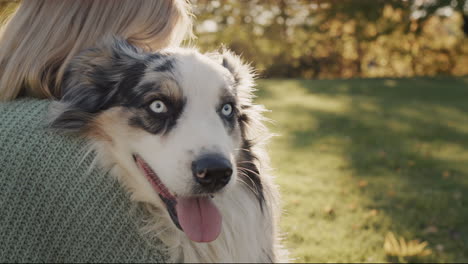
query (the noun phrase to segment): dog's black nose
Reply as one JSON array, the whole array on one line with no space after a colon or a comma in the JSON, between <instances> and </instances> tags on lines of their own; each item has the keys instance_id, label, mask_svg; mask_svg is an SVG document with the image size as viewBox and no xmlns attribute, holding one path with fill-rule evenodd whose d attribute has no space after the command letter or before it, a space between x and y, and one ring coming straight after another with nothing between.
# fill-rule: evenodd
<instances>
[{"instance_id":1,"label":"dog's black nose","mask_svg":"<svg viewBox=\"0 0 468 264\"><path fill-rule=\"evenodd\" d=\"M211 154L209 155L205 155L200 158L192 163L192 169L193 175L195 179L202 187L203 191L209 192L211 193L219 190L225 186L229 181L231 177L232 173L232 166L229 160L219 155L215 154Z\"/></svg>"}]
</instances>

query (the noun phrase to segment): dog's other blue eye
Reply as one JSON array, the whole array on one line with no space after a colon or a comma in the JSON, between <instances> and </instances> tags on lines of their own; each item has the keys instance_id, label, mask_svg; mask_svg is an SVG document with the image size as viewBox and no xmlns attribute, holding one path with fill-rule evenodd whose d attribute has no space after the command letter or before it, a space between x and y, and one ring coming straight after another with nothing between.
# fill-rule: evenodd
<instances>
[{"instance_id":1,"label":"dog's other blue eye","mask_svg":"<svg viewBox=\"0 0 468 264\"><path fill-rule=\"evenodd\" d=\"M233 108L232 104L228 103L229 104L224 104L221 110L222 114L227 117L231 116L232 112L233 112Z\"/></svg>"},{"instance_id":2,"label":"dog's other blue eye","mask_svg":"<svg viewBox=\"0 0 468 264\"><path fill-rule=\"evenodd\" d=\"M160 100L156 100L152 102L149 107L150 107L151 110L156 113L163 113L167 112L167 108L165 104Z\"/></svg>"}]
</instances>

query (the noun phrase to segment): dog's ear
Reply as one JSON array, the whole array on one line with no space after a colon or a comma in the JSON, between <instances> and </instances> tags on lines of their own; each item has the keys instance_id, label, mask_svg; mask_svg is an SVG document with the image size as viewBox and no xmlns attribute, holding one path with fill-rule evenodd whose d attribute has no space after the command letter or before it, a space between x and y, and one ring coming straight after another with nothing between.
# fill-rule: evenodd
<instances>
[{"instance_id":1,"label":"dog's ear","mask_svg":"<svg viewBox=\"0 0 468 264\"><path fill-rule=\"evenodd\" d=\"M88 49L75 56L69 64L64 76L64 80L62 86L62 98L57 102L52 103L49 112L49 118L50 126L58 129L73 132L78 132L84 129L93 119L98 113L113 106L118 95L118 91L124 86L133 87L138 83L146 68L145 62L139 59L145 54L124 40L113 38L104 42L97 47Z\"/></svg>"},{"instance_id":2,"label":"dog's ear","mask_svg":"<svg viewBox=\"0 0 468 264\"><path fill-rule=\"evenodd\" d=\"M222 66L229 70L233 77L235 87L245 94L240 94L245 96L251 95L252 89L254 85L255 74L253 69L249 64L242 61L242 59L231 51L223 47L222 47L219 52L217 57L220 62Z\"/></svg>"}]
</instances>

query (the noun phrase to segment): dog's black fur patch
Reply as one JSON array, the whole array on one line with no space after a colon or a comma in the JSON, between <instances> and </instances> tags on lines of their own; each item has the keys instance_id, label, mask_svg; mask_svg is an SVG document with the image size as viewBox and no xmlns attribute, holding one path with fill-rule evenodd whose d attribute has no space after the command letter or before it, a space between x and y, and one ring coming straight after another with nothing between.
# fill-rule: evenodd
<instances>
[{"instance_id":1,"label":"dog's black fur patch","mask_svg":"<svg viewBox=\"0 0 468 264\"><path fill-rule=\"evenodd\" d=\"M253 149L254 145L256 144L255 140L247 138L247 131L252 125L248 113L251 108L251 104L244 103L239 106L237 117L241 132L242 138L242 145L238 162L239 173L238 174L244 183L247 184L259 201L262 211L265 200L262 181L260 175L260 171L257 164L258 158ZM250 70L242 67L249 67L239 62L239 58L230 52L223 49L222 54L222 65L232 74L234 81L233 85L237 94L237 90L242 88L241 85L247 81L242 78L253 78L250 74Z\"/></svg>"},{"instance_id":2,"label":"dog's black fur patch","mask_svg":"<svg viewBox=\"0 0 468 264\"><path fill-rule=\"evenodd\" d=\"M234 67L233 63L230 63L230 60L233 59L226 56L224 57L223 58L222 63L223 67L227 68L231 73L233 75L234 81L234 86L237 86L239 83L241 79L241 75L240 74Z\"/></svg>"},{"instance_id":3,"label":"dog's black fur patch","mask_svg":"<svg viewBox=\"0 0 468 264\"><path fill-rule=\"evenodd\" d=\"M263 192L263 187L262 182L260 176L260 172L256 163L258 159L252 149L253 145L255 144L254 141L246 139L245 136L247 125L246 119L247 118L243 117L238 119L241 121L239 122L243 139L242 144L240 157L238 161L239 175L243 180L250 188L258 199L261 208L263 209L263 205L265 200Z\"/></svg>"},{"instance_id":4,"label":"dog's black fur patch","mask_svg":"<svg viewBox=\"0 0 468 264\"><path fill-rule=\"evenodd\" d=\"M173 64L173 60L170 59L163 62L159 65L154 68L153 70L157 72L163 72L170 71L172 70L174 66Z\"/></svg>"},{"instance_id":5,"label":"dog's black fur patch","mask_svg":"<svg viewBox=\"0 0 468 264\"><path fill-rule=\"evenodd\" d=\"M173 67L173 60L167 59L168 55L155 53L151 54L145 53L125 41L115 38L110 45L89 49L78 55L71 63L66 72L62 93L61 102L65 107L60 114L53 119L52 127L73 132L83 130L97 114L112 107L121 106L129 108L134 115L130 120L130 124L154 134L168 132L175 124L183 109L184 101L171 98L156 98L163 100L168 107L169 111L163 114L156 114L147 107L151 102L145 101L145 95L151 92L158 93L159 83L148 83L139 85L149 63L161 59L158 69L152 69L156 71L170 71Z\"/></svg>"}]
</instances>

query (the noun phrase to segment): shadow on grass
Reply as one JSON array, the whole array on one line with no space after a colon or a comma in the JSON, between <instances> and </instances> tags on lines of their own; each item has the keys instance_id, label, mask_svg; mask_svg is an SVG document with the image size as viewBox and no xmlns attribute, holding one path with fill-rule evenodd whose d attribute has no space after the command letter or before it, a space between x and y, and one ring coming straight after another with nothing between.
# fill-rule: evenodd
<instances>
[{"instance_id":1,"label":"shadow on grass","mask_svg":"<svg viewBox=\"0 0 468 264\"><path fill-rule=\"evenodd\" d=\"M288 130L291 149L304 151L322 144L329 138L340 138L341 153L345 157L356 180L369 182L369 186L360 190L362 195L370 198L372 202L371 207L376 208L392 220L391 231L406 237L424 239L430 242L435 254L425 261L441 261L438 254L445 254L443 261L468 261L468 158L465 151L468 147L468 84L466 79L424 78L420 79L392 80L386 79L334 81L296 81L304 95L317 95L333 99L344 95L348 98L346 111L338 112L323 111L305 104L291 105L287 110L291 116L309 116L310 120L318 123L313 131L308 128ZM261 97L275 99L273 92L262 92ZM427 231L432 226L438 229Z\"/></svg>"}]
</instances>

